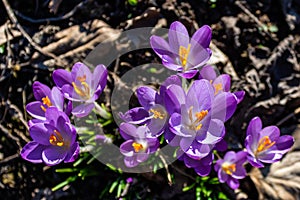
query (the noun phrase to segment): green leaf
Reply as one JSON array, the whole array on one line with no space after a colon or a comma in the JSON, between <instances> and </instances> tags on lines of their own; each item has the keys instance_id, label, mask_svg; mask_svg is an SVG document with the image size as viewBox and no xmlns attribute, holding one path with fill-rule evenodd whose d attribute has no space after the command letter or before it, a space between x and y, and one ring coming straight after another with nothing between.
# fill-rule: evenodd
<instances>
[{"instance_id":1,"label":"green leaf","mask_svg":"<svg viewBox=\"0 0 300 200\"><path fill-rule=\"evenodd\" d=\"M128 3L132 6L136 6L138 2L138 0L128 0Z\"/></svg>"},{"instance_id":2,"label":"green leaf","mask_svg":"<svg viewBox=\"0 0 300 200\"><path fill-rule=\"evenodd\" d=\"M78 177L76 176L72 176L68 178L64 181L60 183L51 189L53 192L65 186L70 183L75 181Z\"/></svg>"},{"instance_id":3,"label":"green leaf","mask_svg":"<svg viewBox=\"0 0 300 200\"><path fill-rule=\"evenodd\" d=\"M109 190L109 193L112 193L118 184L119 180L117 180L113 182Z\"/></svg>"},{"instance_id":4,"label":"green leaf","mask_svg":"<svg viewBox=\"0 0 300 200\"><path fill-rule=\"evenodd\" d=\"M195 183L192 184L183 188L182 191L184 192L188 191L194 187L195 185Z\"/></svg>"},{"instance_id":5,"label":"green leaf","mask_svg":"<svg viewBox=\"0 0 300 200\"><path fill-rule=\"evenodd\" d=\"M5 45L3 44L1 45L0 46L0 54L3 54L5 50Z\"/></svg>"}]
</instances>

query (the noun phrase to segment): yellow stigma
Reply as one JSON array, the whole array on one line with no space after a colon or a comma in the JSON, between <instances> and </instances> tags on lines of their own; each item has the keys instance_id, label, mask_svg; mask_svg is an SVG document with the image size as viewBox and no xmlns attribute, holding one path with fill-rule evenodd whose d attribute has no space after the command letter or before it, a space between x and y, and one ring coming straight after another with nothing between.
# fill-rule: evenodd
<instances>
[{"instance_id":1,"label":"yellow stigma","mask_svg":"<svg viewBox=\"0 0 300 200\"><path fill-rule=\"evenodd\" d=\"M132 147L133 147L135 152L137 153L144 148L143 145L135 142L133 142Z\"/></svg>"},{"instance_id":2,"label":"yellow stigma","mask_svg":"<svg viewBox=\"0 0 300 200\"><path fill-rule=\"evenodd\" d=\"M222 83L217 83L219 84L214 84L215 92L216 95L218 92L223 90L223 86Z\"/></svg>"},{"instance_id":3,"label":"yellow stigma","mask_svg":"<svg viewBox=\"0 0 300 200\"><path fill-rule=\"evenodd\" d=\"M64 140L60 133L56 130L54 130L55 135L53 134L52 133L50 137L49 138L50 145L51 144L55 146L63 146L64 144Z\"/></svg>"},{"instance_id":4,"label":"yellow stigma","mask_svg":"<svg viewBox=\"0 0 300 200\"><path fill-rule=\"evenodd\" d=\"M272 142L269 137L270 136L265 136L259 140L257 149L255 154L259 153L268 149L274 145L275 143L275 141Z\"/></svg>"},{"instance_id":5,"label":"yellow stigma","mask_svg":"<svg viewBox=\"0 0 300 200\"><path fill-rule=\"evenodd\" d=\"M78 86L75 82L72 82L72 87L73 85L74 90L77 94L85 99L90 99L90 88L88 84L86 82L86 75L85 75L77 77L77 80L81 82L79 83L82 85Z\"/></svg>"},{"instance_id":6,"label":"yellow stigma","mask_svg":"<svg viewBox=\"0 0 300 200\"><path fill-rule=\"evenodd\" d=\"M189 109L188 114L189 114L189 118L192 123L189 127L191 128L189 129L195 130L197 131L201 129L203 125L200 123L199 122L208 114L208 110L203 110L199 112L196 112L195 117L196 117L195 121L193 118L193 114L192 110L193 108L192 105Z\"/></svg>"},{"instance_id":7,"label":"yellow stigma","mask_svg":"<svg viewBox=\"0 0 300 200\"><path fill-rule=\"evenodd\" d=\"M208 110L203 110L201 111L196 113L195 115L197 119L198 123L199 122L208 114Z\"/></svg>"},{"instance_id":8,"label":"yellow stigma","mask_svg":"<svg viewBox=\"0 0 300 200\"><path fill-rule=\"evenodd\" d=\"M236 164L229 164L225 162L225 163L222 164L222 169L226 174L231 175L232 175L232 173L236 171Z\"/></svg>"},{"instance_id":9,"label":"yellow stigma","mask_svg":"<svg viewBox=\"0 0 300 200\"><path fill-rule=\"evenodd\" d=\"M80 77L79 75L77 78L77 80L81 82L85 82L86 80L86 75L84 75Z\"/></svg>"},{"instance_id":10,"label":"yellow stigma","mask_svg":"<svg viewBox=\"0 0 300 200\"><path fill-rule=\"evenodd\" d=\"M153 113L153 117L156 119L159 118L160 119L164 119L165 115L158 111L154 109L150 109L149 112Z\"/></svg>"},{"instance_id":11,"label":"yellow stigma","mask_svg":"<svg viewBox=\"0 0 300 200\"><path fill-rule=\"evenodd\" d=\"M42 102L43 104L48 106L48 107L52 106L52 104L48 96L47 96L43 98L42 97Z\"/></svg>"},{"instance_id":12,"label":"yellow stigma","mask_svg":"<svg viewBox=\"0 0 300 200\"><path fill-rule=\"evenodd\" d=\"M180 60L182 64L183 68L184 66L184 69L187 63L188 56L190 51L191 45L189 44L187 48L186 48L182 46L179 47L179 54Z\"/></svg>"},{"instance_id":13,"label":"yellow stigma","mask_svg":"<svg viewBox=\"0 0 300 200\"><path fill-rule=\"evenodd\" d=\"M46 108L47 109L45 106L50 107L51 106L52 106L51 100L50 100L48 96L47 96L43 98L42 99L42 100L43 105L42 105L39 107L45 112L46 112ZM44 107L43 104L44 105L45 105Z\"/></svg>"}]
</instances>

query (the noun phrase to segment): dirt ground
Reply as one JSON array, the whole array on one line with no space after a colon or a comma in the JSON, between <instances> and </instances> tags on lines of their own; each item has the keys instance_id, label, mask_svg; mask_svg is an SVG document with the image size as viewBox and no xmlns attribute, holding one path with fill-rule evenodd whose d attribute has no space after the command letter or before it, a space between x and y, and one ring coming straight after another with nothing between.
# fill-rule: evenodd
<instances>
[{"instance_id":1,"label":"dirt ground","mask_svg":"<svg viewBox=\"0 0 300 200\"><path fill-rule=\"evenodd\" d=\"M244 1L222 0L193 0L189 1L171 0L115 0L111 1L99 0L72 1L62 0L36 0L22 1L2 0L0 4L0 163L0 199L115 199L115 193L108 193L107 185L121 177L126 179L131 174L119 174L109 169L99 162L92 162L88 167L98 173L65 185L62 189L51 192L51 188L64 181L70 176L66 173L56 173L56 169L73 166L68 164L48 168L42 164L33 164L21 159L19 153L23 146L30 140L27 122L30 118L24 109L26 104L34 100L31 83L38 81L53 87L51 73L54 69L71 67L75 62L85 59L89 52L108 37L130 29L145 27L168 28L173 21L181 21L187 28L191 34L198 28L205 24L211 26L213 33L211 46L214 58L212 62L223 73L228 73L232 79L232 90L244 90L246 95L233 117L226 124L227 140L231 149L240 148L245 138L245 129L248 122L255 116L261 116L264 126L277 125L283 134L293 135L296 139L293 150L285 156L283 161L269 166L263 170L249 169L249 177L243 180L239 190L233 192L228 186L221 184L214 188L215 192L221 191L230 199L300 199L300 152L300 0L252 0ZM196 175L193 170L185 169L183 164L179 161L169 166L175 181L173 185L169 185L164 171L135 175L135 180L128 190L139 195L126 197L130 199L195 199L195 188L185 192L181 190L185 184L192 184ZM147 63L159 63L160 59L159 59L151 49L124 54L109 67L110 76L104 98L106 106L110 106L109 97L116 81L123 74L136 66Z\"/></svg>"}]
</instances>

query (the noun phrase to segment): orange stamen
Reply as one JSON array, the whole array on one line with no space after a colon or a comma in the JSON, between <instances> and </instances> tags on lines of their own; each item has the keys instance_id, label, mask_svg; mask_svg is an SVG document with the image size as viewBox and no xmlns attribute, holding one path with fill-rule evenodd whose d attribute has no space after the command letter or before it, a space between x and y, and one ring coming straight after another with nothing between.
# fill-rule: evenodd
<instances>
[{"instance_id":1,"label":"orange stamen","mask_svg":"<svg viewBox=\"0 0 300 200\"><path fill-rule=\"evenodd\" d=\"M135 152L137 153L143 149L144 148L143 145L135 142L133 142L132 147L133 147Z\"/></svg>"},{"instance_id":2,"label":"orange stamen","mask_svg":"<svg viewBox=\"0 0 300 200\"><path fill-rule=\"evenodd\" d=\"M179 54L180 60L184 68L185 68L185 67L187 63L187 59L190 51L191 45L189 44L187 48L186 48L182 46L179 47Z\"/></svg>"},{"instance_id":3,"label":"orange stamen","mask_svg":"<svg viewBox=\"0 0 300 200\"><path fill-rule=\"evenodd\" d=\"M256 154L266 150L273 146L275 143L275 141L272 142L269 137L270 136L265 136L259 140L258 145L256 152Z\"/></svg>"},{"instance_id":4,"label":"orange stamen","mask_svg":"<svg viewBox=\"0 0 300 200\"><path fill-rule=\"evenodd\" d=\"M222 164L222 169L226 174L231 175L232 175L232 173L236 171L236 164L229 164L225 162L225 163Z\"/></svg>"}]
</instances>

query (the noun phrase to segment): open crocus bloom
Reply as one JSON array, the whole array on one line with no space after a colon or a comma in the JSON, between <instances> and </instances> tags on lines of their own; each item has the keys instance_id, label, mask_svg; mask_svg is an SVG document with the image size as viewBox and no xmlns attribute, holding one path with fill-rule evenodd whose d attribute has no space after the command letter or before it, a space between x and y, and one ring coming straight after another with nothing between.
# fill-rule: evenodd
<instances>
[{"instance_id":1,"label":"open crocus bloom","mask_svg":"<svg viewBox=\"0 0 300 200\"><path fill-rule=\"evenodd\" d=\"M247 136L245 140L245 146L247 150L248 154L247 158L249 162L252 166L260 168L260 167L264 167L263 163L273 163L280 160L284 154L290 150L294 143L294 138L288 135L280 136L280 132L277 126L269 126L262 129L262 123L260 117L254 117L250 122L247 131Z\"/></svg>"},{"instance_id":2,"label":"open crocus bloom","mask_svg":"<svg viewBox=\"0 0 300 200\"><path fill-rule=\"evenodd\" d=\"M179 72L179 75L185 78L191 78L195 76L197 72L197 68L203 66L209 59L211 55L211 49L210 51L209 46L211 39L211 31L210 27L206 25L202 27L194 33L191 39L190 38L187 30L183 24L177 21L171 24L168 35L170 41L166 42L162 37L156 36L151 36L150 41L151 46L154 51L162 60L162 64L166 67L172 70Z\"/></svg>"},{"instance_id":3,"label":"open crocus bloom","mask_svg":"<svg viewBox=\"0 0 300 200\"><path fill-rule=\"evenodd\" d=\"M209 81L214 86L215 94L216 95L222 92L230 92L231 83L231 79L229 75L227 74L222 74L218 76L216 72L212 66L208 65L206 66L204 66L200 71L199 79L205 79ZM238 103L239 103L243 100L245 93L244 91L237 91L233 93L236 98L237 102Z\"/></svg>"},{"instance_id":4,"label":"open crocus bloom","mask_svg":"<svg viewBox=\"0 0 300 200\"><path fill-rule=\"evenodd\" d=\"M217 115L213 108L214 96L214 91L212 85L206 80L196 80L189 89L184 100L179 100L176 102L181 102L181 108L180 112L174 112L171 116L169 122L170 129L171 131L165 135L168 142L175 146L180 145L181 149L190 157L193 159L200 159L206 157L211 151L216 143L220 142L223 138L225 133L224 122L216 117ZM169 92L175 93L173 90L178 90L178 93L183 93L181 87L172 85L165 94L169 95ZM219 110L222 111L227 109L225 107ZM176 145L174 141L179 142Z\"/></svg>"},{"instance_id":5,"label":"open crocus bloom","mask_svg":"<svg viewBox=\"0 0 300 200\"><path fill-rule=\"evenodd\" d=\"M236 189L239 187L239 183L238 179L243 179L246 175L246 171L243 165L247 159L246 160L247 153L243 151L238 152L236 153L232 151L230 151L225 154L224 159L219 159L216 163L214 167L215 170L218 174L219 181L222 183L226 182L232 189Z\"/></svg>"},{"instance_id":6,"label":"open crocus bloom","mask_svg":"<svg viewBox=\"0 0 300 200\"><path fill-rule=\"evenodd\" d=\"M125 156L124 161L125 165L128 167L134 167L138 165L138 164L147 160L149 156L149 154L154 152L158 149L159 145L159 141L156 137L152 137L150 133L149 134L149 129L145 126L135 127L134 125L127 123L122 123L120 126L120 134L126 141L120 145L120 152Z\"/></svg>"},{"instance_id":7,"label":"open crocus bloom","mask_svg":"<svg viewBox=\"0 0 300 200\"><path fill-rule=\"evenodd\" d=\"M60 69L53 71L53 79L56 84L61 90L66 98L74 102L72 103L78 102L72 110L72 114L78 117L83 117L88 115L94 107L94 104L105 87L107 80L107 71L105 65L97 65L92 74L90 70L87 66L82 63L78 62L73 67L71 72L64 70Z\"/></svg>"},{"instance_id":8,"label":"open crocus bloom","mask_svg":"<svg viewBox=\"0 0 300 200\"><path fill-rule=\"evenodd\" d=\"M71 124L68 117L65 113L60 111L56 107L51 107L47 109L45 114L46 120L44 123L37 123L33 125L29 128L30 135L33 140L25 145L22 150L21 153L22 158L31 162L36 163L44 163L50 166L58 164L64 161L65 163L69 162L73 162L77 157L80 151L79 144L76 140L76 131L75 127Z\"/></svg>"},{"instance_id":9,"label":"open crocus bloom","mask_svg":"<svg viewBox=\"0 0 300 200\"><path fill-rule=\"evenodd\" d=\"M152 134L157 137L163 133L167 128L168 130L168 125L169 113L172 113L167 105L169 101L165 101L165 92L168 87L173 84L176 85L181 85L181 82L178 76L173 75L164 81L160 88L160 91L158 92L151 88L146 86L139 87L137 90L137 95L139 102L143 107L139 107L131 109L124 114L120 113L121 119L128 123L141 125L146 124ZM174 107L171 108L174 109ZM177 108L180 109L180 107Z\"/></svg>"},{"instance_id":10,"label":"open crocus bloom","mask_svg":"<svg viewBox=\"0 0 300 200\"><path fill-rule=\"evenodd\" d=\"M36 80L33 84L33 92L34 96L37 101L32 102L28 104L27 103L26 109L29 114L39 120L33 120L36 121L41 120L45 120L45 114L46 110L50 107L55 107L59 109L57 110L64 111L65 111L68 116L70 113L71 101L68 105L68 106L64 107L64 99L63 95L60 90L56 87L53 87L52 90L47 86L37 81ZM33 123L28 123L31 124Z\"/></svg>"}]
</instances>

